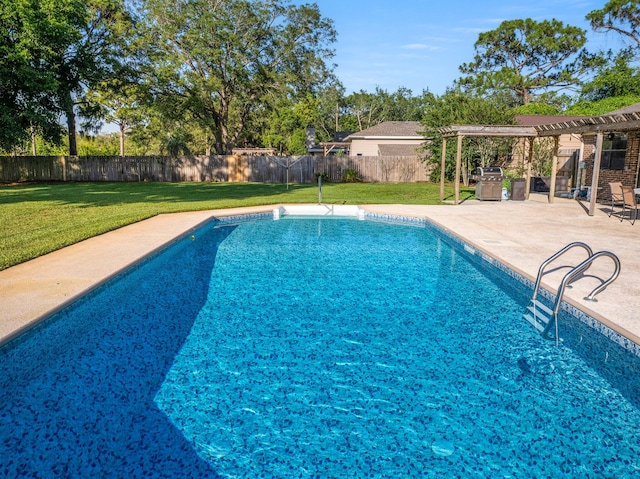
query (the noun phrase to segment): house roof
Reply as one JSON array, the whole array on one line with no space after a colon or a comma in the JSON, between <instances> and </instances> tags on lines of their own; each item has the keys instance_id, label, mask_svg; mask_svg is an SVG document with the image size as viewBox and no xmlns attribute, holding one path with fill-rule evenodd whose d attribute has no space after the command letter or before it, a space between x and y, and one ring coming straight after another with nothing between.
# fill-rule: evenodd
<instances>
[{"instance_id":1,"label":"house roof","mask_svg":"<svg viewBox=\"0 0 640 479\"><path fill-rule=\"evenodd\" d=\"M379 144L378 147L380 156L409 156L413 157L418 156L418 151L421 147L416 145L404 144Z\"/></svg>"},{"instance_id":2,"label":"house roof","mask_svg":"<svg viewBox=\"0 0 640 479\"><path fill-rule=\"evenodd\" d=\"M344 142L346 138L350 135L354 133L353 131L339 131L334 133L334 136L333 141L336 142Z\"/></svg>"},{"instance_id":3,"label":"house roof","mask_svg":"<svg viewBox=\"0 0 640 479\"><path fill-rule=\"evenodd\" d=\"M640 103L638 103L607 113L607 115L617 115L622 114L639 113L640 111Z\"/></svg>"},{"instance_id":4,"label":"house roof","mask_svg":"<svg viewBox=\"0 0 640 479\"><path fill-rule=\"evenodd\" d=\"M400 138L421 139L425 138L418 132L424 131L424 127L417 121L386 121L367 129L351 134L347 139L380 138Z\"/></svg>"}]
</instances>

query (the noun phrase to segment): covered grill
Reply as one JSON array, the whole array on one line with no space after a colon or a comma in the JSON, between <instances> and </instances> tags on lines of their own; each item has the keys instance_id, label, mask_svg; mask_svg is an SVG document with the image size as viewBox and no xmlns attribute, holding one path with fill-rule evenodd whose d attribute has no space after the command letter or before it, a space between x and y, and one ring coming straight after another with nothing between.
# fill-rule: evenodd
<instances>
[{"instance_id":1,"label":"covered grill","mask_svg":"<svg viewBox=\"0 0 640 479\"><path fill-rule=\"evenodd\" d=\"M472 178L476 180L475 198L479 200L496 200L500 201L502 198L502 180L504 179L502 167L479 167L477 170L477 174Z\"/></svg>"}]
</instances>

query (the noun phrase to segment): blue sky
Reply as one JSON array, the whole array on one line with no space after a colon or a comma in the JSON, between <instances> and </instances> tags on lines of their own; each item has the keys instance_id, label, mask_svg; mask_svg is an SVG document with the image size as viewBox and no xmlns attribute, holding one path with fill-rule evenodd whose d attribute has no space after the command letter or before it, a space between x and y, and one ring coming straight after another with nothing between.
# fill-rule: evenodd
<instances>
[{"instance_id":1,"label":"blue sky","mask_svg":"<svg viewBox=\"0 0 640 479\"><path fill-rule=\"evenodd\" d=\"M587 46L590 50L609 49L618 50L620 43L620 36L593 32L584 17L591 11L602 8L607 0L538 0L532 2L501 0L460 0L454 1L401 0L315 0L323 16L333 19L339 37L334 45L336 53L333 61L338 64L336 72L348 93L361 90L373 92L377 86L392 93L401 86L409 88L417 95L425 89L440 95L460 76L458 68L462 63L473 61L474 46L480 32L496 29L503 20L531 18L539 21L554 18L563 22L586 30L589 39Z\"/></svg>"}]
</instances>

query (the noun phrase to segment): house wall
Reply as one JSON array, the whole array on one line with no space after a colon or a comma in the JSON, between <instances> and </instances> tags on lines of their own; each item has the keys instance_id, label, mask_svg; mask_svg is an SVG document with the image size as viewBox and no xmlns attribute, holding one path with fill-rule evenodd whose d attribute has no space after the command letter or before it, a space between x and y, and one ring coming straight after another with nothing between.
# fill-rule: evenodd
<instances>
[{"instance_id":1,"label":"house wall","mask_svg":"<svg viewBox=\"0 0 640 479\"><path fill-rule=\"evenodd\" d=\"M609 170L601 169L599 175L598 187L600 188L598 192L598 199L604 202L611 200L609 182L621 181L624 186L636 187L637 183L640 149L640 131L630 131L628 134L627 148L625 158L625 166L624 170ZM595 149L596 135L585 136L585 148L584 152L585 166L585 176L586 184L590 184L593 176L593 167L595 156Z\"/></svg>"},{"instance_id":2,"label":"house wall","mask_svg":"<svg viewBox=\"0 0 640 479\"><path fill-rule=\"evenodd\" d=\"M382 138L377 138L373 139L354 139L351 141L350 156L379 156L379 144L384 144L411 145L420 146L425 142L424 138L416 139L404 139Z\"/></svg>"}]
</instances>

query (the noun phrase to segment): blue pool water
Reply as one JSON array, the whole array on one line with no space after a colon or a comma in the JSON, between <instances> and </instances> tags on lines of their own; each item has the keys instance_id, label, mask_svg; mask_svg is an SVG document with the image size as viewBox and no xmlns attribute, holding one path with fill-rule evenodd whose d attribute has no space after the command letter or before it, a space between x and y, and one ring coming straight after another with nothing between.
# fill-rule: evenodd
<instances>
[{"instance_id":1,"label":"blue pool water","mask_svg":"<svg viewBox=\"0 0 640 479\"><path fill-rule=\"evenodd\" d=\"M196 477L279 478L438 477L640 477L640 378L637 358L568 316L562 318L562 346L544 340L521 317L530 292L427 228L342 219L285 219L229 225L209 225L91 295L0 350L0 477Z\"/></svg>"}]
</instances>

